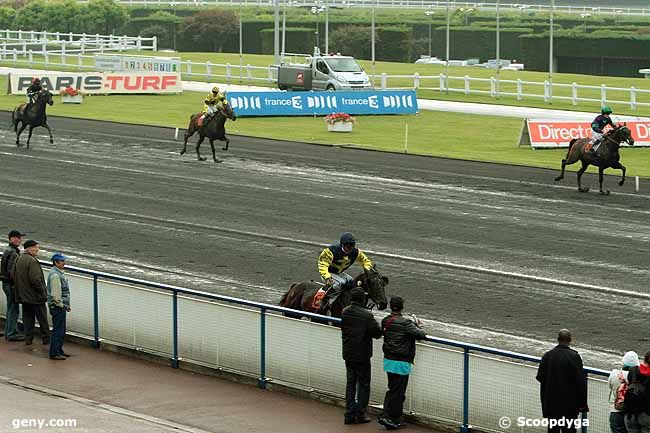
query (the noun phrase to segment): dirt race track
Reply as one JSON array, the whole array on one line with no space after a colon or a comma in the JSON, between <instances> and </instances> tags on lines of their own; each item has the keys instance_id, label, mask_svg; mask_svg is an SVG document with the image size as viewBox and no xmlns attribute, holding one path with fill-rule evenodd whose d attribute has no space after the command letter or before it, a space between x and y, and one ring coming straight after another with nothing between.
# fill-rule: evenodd
<instances>
[{"instance_id":1,"label":"dirt race track","mask_svg":"<svg viewBox=\"0 0 650 433\"><path fill-rule=\"evenodd\" d=\"M622 189L611 176L605 180L612 196L576 192L574 172L559 186L552 181L557 171L374 152L353 149L233 137L229 153L218 152L224 163L197 162L192 147L187 155L179 157L180 143L173 140L174 130L52 118L56 145L49 145L41 129L29 149L15 147L13 130L0 131L0 219L4 231L17 226L42 243L46 255L57 249L71 256L70 264L273 303L292 282L317 278L316 261L323 244L334 241L342 231L351 230L360 240L359 244L391 280L388 292L405 297L408 309L424 319L429 333L537 355L550 346L559 327L571 328L587 364L606 367L624 350L650 350L648 319L650 301L634 294L650 294L648 265L650 257L650 185L642 180L640 195L633 192L633 179ZM546 282L485 271L473 267L553 279ZM586 174L586 184L597 190L596 178ZM581 288L562 284L563 280L587 285ZM9 125L8 113L2 113L0 120ZM458 270L444 263L468 265ZM209 145L203 144L203 154L209 156ZM610 288L634 293L610 293Z\"/></svg>"}]
</instances>

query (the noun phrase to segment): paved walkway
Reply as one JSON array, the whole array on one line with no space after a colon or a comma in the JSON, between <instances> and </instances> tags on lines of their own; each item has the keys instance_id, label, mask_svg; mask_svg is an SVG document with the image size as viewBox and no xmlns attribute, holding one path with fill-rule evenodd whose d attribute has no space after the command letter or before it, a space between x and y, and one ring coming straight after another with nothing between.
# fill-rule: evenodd
<instances>
[{"instance_id":1,"label":"paved walkway","mask_svg":"<svg viewBox=\"0 0 650 433\"><path fill-rule=\"evenodd\" d=\"M123 433L177 432L260 433L364 433L385 431L378 423L350 426L343 425L343 409L315 401L290 396L282 393L262 390L252 386L187 372L109 352L97 351L88 346L66 343L66 351L73 356L64 361L50 361L47 356L47 347L35 343L32 347L19 343L9 343L0 338L0 431L71 433L81 432L98 433L118 432ZM14 430L14 423L63 420L76 420L76 427L25 427ZM418 433L432 430L409 425L408 432Z\"/></svg>"},{"instance_id":2,"label":"paved walkway","mask_svg":"<svg viewBox=\"0 0 650 433\"><path fill-rule=\"evenodd\" d=\"M546 119L580 121L592 121L595 115L593 112L586 112L502 105L472 103L423 99L418 99L418 106L421 110L425 110L496 116L536 119ZM182 81L184 91L209 92L213 85L218 84L224 91L280 91L274 88L253 86L246 86L222 83L211 83L191 81ZM0 75L6 75L13 72L29 73L56 72L22 68L0 67ZM635 116L622 116L614 115L614 121L650 120L650 118Z\"/></svg>"}]
</instances>

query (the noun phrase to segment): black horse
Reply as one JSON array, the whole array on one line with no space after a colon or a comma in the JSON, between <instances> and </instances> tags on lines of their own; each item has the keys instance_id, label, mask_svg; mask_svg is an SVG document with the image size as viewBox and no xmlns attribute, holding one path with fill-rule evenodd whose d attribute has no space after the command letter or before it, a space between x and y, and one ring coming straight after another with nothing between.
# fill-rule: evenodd
<instances>
[{"instance_id":1,"label":"black horse","mask_svg":"<svg viewBox=\"0 0 650 433\"><path fill-rule=\"evenodd\" d=\"M14 108L12 115L12 122L17 135L16 140L16 145L20 148L20 143L19 138L24 129L29 125L29 132L27 144L28 149L32 135L34 127L44 127L48 130L50 138L50 143L53 144L53 139L52 132L47 123L46 108L47 105L53 105L52 93L44 89L35 95L35 101L31 104L22 104ZM18 123L22 123L19 131L18 129Z\"/></svg>"},{"instance_id":2,"label":"black horse","mask_svg":"<svg viewBox=\"0 0 650 433\"><path fill-rule=\"evenodd\" d=\"M281 299L279 305L288 308L315 313L322 313L318 304L317 306L314 299L319 290L325 287L322 284L312 281L292 284L290 288ZM388 278L380 274L375 267L358 275L353 280L353 286L362 288L367 292L369 300L375 303L379 310L384 310L387 306L387 301L385 292L385 288L389 282ZM351 290L345 288L333 303L330 310L332 317L341 317L342 310L347 306L351 304Z\"/></svg>"},{"instance_id":3,"label":"black horse","mask_svg":"<svg viewBox=\"0 0 650 433\"><path fill-rule=\"evenodd\" d=\"M565 166L581 160L582 166L577 173L578 192L588 192L590 188L581 186L581 179L582 175L589 165L596 165L599 169L599 176L600 194L607 195L611 192L603 190L603 174L605 169L610 168L618 169L622 170L622 177L619 182L619 186L623 185L625 181L626 168L620 162L619 148L621 143L625 142L630 145L634 145L634 140L629 129L626 125L619 125L609 131L604 135L603 141L595 153L590 146L591 140L587 138L576 139L572 139L569 144L569 148L565 159L562 160L561 174L555 178L556 183L564 178Z\"/></svg>"},{"instance_id":4,"label":"black horse","mask_svg":"<svg viewBox=\"0 0 650 433\"><path fill-rule=\"evenodd\" d=\"M218 111L215 115L208 119L206 123L201 126L197 125L202 113L194 114L191 116L187 131L184 135L184 146L180 153L182 155L186 152L187 142L192 135L198 131L200 137L197 143L196 148L197 157L199 161L205 161L206 158L201 157L199 149L205 137L208 137L211 147L214 162L222 162L216 158L216 153L214 144L214 140L226 141L223 150L227 152L229 145L229 140L226 136L225 127L225 123L227 119L236 120L235 114L230 104L224 104L223 108Z\"/></svg>"}]
</instances>

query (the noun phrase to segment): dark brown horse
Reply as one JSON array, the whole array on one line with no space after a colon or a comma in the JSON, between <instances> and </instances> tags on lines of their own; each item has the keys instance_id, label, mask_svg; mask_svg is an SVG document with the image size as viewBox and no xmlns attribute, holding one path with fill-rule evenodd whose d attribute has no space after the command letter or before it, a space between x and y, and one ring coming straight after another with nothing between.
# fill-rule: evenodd
<instances>
[{"instance_id":1,"label":"dark brown horse","mask_svg":"<svg viewBox=\"0 0 650 433\"><path fill-rule=\"evenodd\" d=\"M619 148L621 143L625 142L630 145L634 145L634 140L629 129L626 125L619 125L606 133L601 144L596 152L592 151L590 144L591 140L587 138L576 139L572 139L569 144L569 148L565 159L562 160L561 175L555 178L555 182L564 179L565 166L581 160L582 166L577 173L578 192L588 192L590 188L581 186L581 177L589 165L596 165L599 169L599 178L600 194L605 195L610 194L609 190L603 191L603 174L605 169L610 168L618 169L622 170L622 177L619 182L619 186L623 185L625 181L626 168L620 162Z\"/></svg>"},{"instance_id":2,"label":"dark brown horse","mask_svg":"<svg viewBox=\"0 0 650 433\"><path fill-rule=\"evenodd\" d=\"M293 284L282 298L279 305L287 308L314 313L321 313L319 308L314 306L314 297L324 285L313 281ZM362 288L367 293L369 300L373 302L380 310L385 310L387 303L385 288L389 282L388 278L380 274L375 267L358 275L353 280L353 286ZM351 303L350 289L344 289L331 306L331 317L341 317L342 310Z\"/></svg>"},{"instance_id":3,"label":"dark brown horse","mask_svg":"<svg viewBox=\"0 0 650 433\"><path fill-rule=\"evenodd\" d=\"M216 153L214 144L214 140L218 140L225 141L223 151L228 151L229 140L226 136L225 129L225 123L227 119L236 120L235 114L230 104L224 104L223 108L218 111L215 115L208 119L203 119L207 121L202 126L198 126L198 121L203 113L194 114L190 117L190 121L186 132L184 136L184 146L180 153L182 155L186 152L187 142L190 137L197 132L199 133L199 139L196 146L197 157L199 161L204 161L207 159L200 155L199 148L206 136L210 143L214 162L222 162L216 158Z\"/></svg>"},{"instance_id":4,"label":"dark brown horse","mask_svg":"<svg viewBox=\"0 0 650 433\"><path fill-rule=\"evenodd\" d=\"M16 140L16 145L20 148L20 143L19 138L24 129L29 125L29 131L27 144L28 149L32 135L34 127L44 127L48 130L50 138L50 143L53 144L53 139L52 132L47 123L46 108L47 105L53 105L52 93L44 89L38 93L34 102L29 106L25 103L15 107L12 113L12 122L17 135ZM21 124L20 130L17 129L20 122Z\"/></svg>"}]
</instances>

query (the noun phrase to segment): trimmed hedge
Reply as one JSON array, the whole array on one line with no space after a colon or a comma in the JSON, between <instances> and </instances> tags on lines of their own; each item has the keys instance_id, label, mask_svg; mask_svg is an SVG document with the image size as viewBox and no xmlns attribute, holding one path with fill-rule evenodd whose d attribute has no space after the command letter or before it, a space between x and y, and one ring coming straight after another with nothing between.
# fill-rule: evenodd
<instances>
[{"instance_id":1,"label":"trimmed hedge","mask_svg":"<svg viewBox=\"0 0 650 433\"><path fill-rule=\"evenodd\" d=\"M491 29L471 26L469 27L455 27L451 29L450 36L450 59L457 59L478 58L483 61L495 58L496 48L496 29ZM500 56L504 59L520 59L522 56L520 45L519 36L533 33L533 29L521 28L501 29L500 36ZM435 29L432 44L433 55L444 58L446 46L446 27L440 27Z\"/></svg>"},{"instance_id":2,"label":"trimmed hedge","mask_svg":"<svg viewBox=\"0 0 650 433\"><path fill-rule=\"evenodd\" d=\"M286 46L285 48L286 52L297 53L312 53L315 45L315 28L293 27L287 27L285 41ZM259 34L261 42L262 52L266 54L272 54L274 50L274 29L263 29ZM324 34L320 34L321 44L323 46ZM281 47L281 33L280 35L280 49Z\"/></svg>"}]
</instances>

